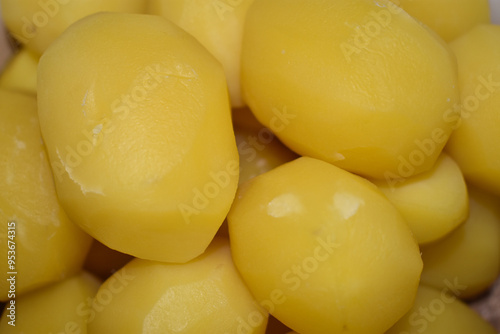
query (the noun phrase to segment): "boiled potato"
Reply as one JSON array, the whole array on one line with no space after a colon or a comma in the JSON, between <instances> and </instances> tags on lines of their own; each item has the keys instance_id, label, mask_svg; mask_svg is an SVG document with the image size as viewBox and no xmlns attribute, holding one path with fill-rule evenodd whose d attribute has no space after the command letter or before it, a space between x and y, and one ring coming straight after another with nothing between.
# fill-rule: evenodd
<instances>
[{"instance_id":1,"label":"boiled potato","mask_svg":"<svg viewBox=\"0 0 500 334\"><path fill-rule=\"evenodd\" d=\"M373 181L403 215L409 225L419 244L425 244L442 238L451 232L464 222L468 215L468 201L467 188L461 172L457 164L444 152L431 170L408 179L397 179L390 182L379 180Z\"/></svg>"},{"instance_id":2,"label":"boiled potato","mask_svg":"<svg viewBox=\"0 0 500 334\"><path fill-rule=\"evenodd\" d=\"M437 289L421 285L418 290L417 296L413 308L389 330L385 334L441 334L445 333L462 334L496 334L495 329L470 308L453 295L449 288Z\"/></svg>"},{"instance_id":3,"label":"boiled potato","mask_svg":"<svg viewBox=\"0 0 500 334\"><path fill-rule=\"evenodd\" d=\"M240 189L228 217L232 253L237 268L253 294L262 306L284 324L300 333L317 334L332 333L382 333L395 323L413 304L422 266L419 250L408 226L399 213L372 183L325 162L311 158L303 157L278 167L247 182Z\"/></svg>"},{"instance_id":4,"label":"boiled potato","mask_svg":"<svg viewBox=\"0 0 500 334\"><path fill-rule=\"evenodd\" d=\"M406 178L428 170L433 166L460 115L453 107L459 100L455 59L448 47L414 19L388 0L299 0L290 2L286 0L256 0L249 9L245 26L242 54L242 87L245 100L260 122L270 128L290 148L300 154L320 159L357 174L377 179ZM458 116L453 119L444 119L444 114Z\"/></svg>"},{"instance_id":5,"label":"boiled potato","mask_svg":"<svg viewBox=\"0 0 500 334\"><path fill-rule=\"evenodd\" d=\"M17 91L29 94L36 95L37 85L37 69L39 57L27 49L23 48L15 54L0 74L0 88L3 89Z\"/></svg>"},{"instance_id":6,"label":"boiled potato","mask_svg":"<svg viewBox=\"0 0 500 334\"><path fill-rule=\"evenodd\" d=\"M86 306L89 300L93 298L99 288L100 282L97 278L85 272L83 272L75 276L27 294L10 302L4 310L0 322L0 332L4 334L25 333L42 333L87 334L87 323L89 319L89 312ZM14 317L8 317L15 312L15 322L11 322ZM14 305L15 309L10 306ZM14 310L12 314L10 310Z\"/></svg>"},{"instance_id":7,"label":"boiled potato","mask_svg":"<svg viewBox=\"0 0 500 334\"><path fill-rule=\"evenodd\" d=\"M240 162L240 168L239 185L247 181L252 178L270 170L282 164L290 161L298 157L296 154L283 145L269 129L262 126L256 131L250 128L239 127L235 126L235 136L239 154Z\"/></svg>"},{"instance_id":8,"label":"boiled potato","mask_svg":"<svg viewBox=\"0 0 500 334\"><path fill-rule=\"evenodd\" d=\"M244 105L241 95L240 78L240 63L244 21L247 11L253 0L216 0L212 1L200 0L149 0L149 13L162 16L170 20L199 40L223 65L225 71L232 107L240 107Z\"/></svg>"},{"instance_id":9,"label":"boiled potato","mask_svg":"<svg viewBox=\"0 0 500 334\"><path fill-rule=\"evenodd\" d=\"M70 221L58 202L48 159L46 155L40 132L36 111L36 101L34 97L23 94L0 90L0 250L0 257L5 260L0 261L0 300L5 301L11 298L19 297L29 291L70 276L80 270L92 239Z\"/></svg>"},{"instance_id":10,"label":"boiled potato","mask_svg":"<svg viewBox=\"0 0 500 334\"><path fill-rule=\"evenodd\" d=\"M103 11L141 13L146 10L146 0L41 0L1 0L0 3L3 20L9 31L14 38L31 50L41 55L56 38L69 26L73 23L91 14Z\"/></svg>"},{"instance_id":11,"label":"boiled potato","mask_svg":"<svg viewBox=\"0 0 500 334\"><path fill-rule=\"evenodd\" d=\"M238 157L231 122L226 83L221 65L192 37L166 19L156 16L134 14L104 13L87 17L69 28L41 57L39 68L38 97L41 129L51 161L59 198L68 215L86 231L108 247L144 259L173 262L185 262L203 253L225 218L235 194L238 181Z\"/></svg>"},{"instance_id":12,"label":"boiled potato","mask_svg":"<svg viewBox=\"0 0 500 334\"><path fill-rule=\"evenodd\" d=\"M500 26L492 25L479 25L453 42L451 46L456 55L458 61L459 79L462 101L462 119L451 137L447 146L447 150L460 167L467 181L490 192L500 195L500 146L500 114L498 110L500 106Z\"/></svg>"},{"instance_id":13,"label":"boiled potato","mask_svg":"<svg viewBox=\"0 0 500 334\"><path fill-rule=\"evenodd\" d=\"M452 291L462 298L470 298L476 296L490 287L500 273L500 201L475 189L470 189L470 215L465 224L444 239L428 246L422 247L422 256L424 263L424 268L421 279L423 283L440 289L445 288L452 284L458 287Z\"/></svg>"},{"instance_id":14,"label":"boiled potato","mask_svg":"<svg viewBox=\"0 0 500 334\"><path fill-rule=\"evenodd\" d=\"M267 321L267 312L258 306L237 272L232 261L228 240L216 239L203 255L185 264L170 264L137 259L129 263L102 285L94 300L94 304L98 304L100 311L95 313L95 317L89 320L88 334L115 333L138 333L159 334L168 333L189 334L212 333L246 333L251 334L264 333ZM106 291L111 290L111 281L116 274L127 278L127 284L121 286L119 291L110 298L99 297Z\"/></svg>"},{"instance_id":15,"label":"boiled potato","mask_svg":"<svg viewBox=\"0 0 500 334\"><path fill-rule=\"evenodd\" d=\"M391 0L398 5L411 15L428 26L447 42L451 41L465 33L476 25L490 22L490 9L488 0Z\"/></svg>"}]
</instances>

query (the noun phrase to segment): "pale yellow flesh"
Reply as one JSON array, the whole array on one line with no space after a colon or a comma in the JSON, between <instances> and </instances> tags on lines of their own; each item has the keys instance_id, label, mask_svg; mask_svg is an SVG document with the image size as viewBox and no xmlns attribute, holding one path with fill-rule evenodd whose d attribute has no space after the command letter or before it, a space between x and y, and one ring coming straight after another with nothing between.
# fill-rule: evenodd
<instances>
[{"instance_id":1,"label":"pale yellow flesh","mask_svg":"<svg viewBox=\"0 0 500 334\"><path fill-rule=\"evenodd\" d=\"M238 157L231 122L226 83L221 65L192 37L165 19L157 16L109 13L90 16L71 27L50 47L40 60L38 93L40 124L53 169L58 195L68 215L86 231L108 247L140 258L173 262L185 262L201 254L208 245L225 218L234 196L238 180Z\"/></svg>"},{"instance_id":2,"label":"pale yellow flesh","mask_svg":"<svg viewBox=\"0 0 500 334\"><path fill-rule=\"evenodd\" d=\"M68 277L80 270L92 239L70 221L59 204L57 199L50 168L43 144L36 112L36 100L32 96L0 90L0 221L0 256L6 261L0 261L0 300L7 300L10 288L8 272L17 272L15 293L18 298L26 292ZM13 268L9 268L8 256L14 261Z\"/></svg>"},{"instance_id":3,"label":"pale yellow flesh","mask_svg":"<svg viewBox=\"0 0 500 334\"><path fill-rule=\"evenodd\" d=\"M409 225L418 243L423 244L435 241L446 236L464 222L468 215L468 201L467 188L461 171L456 163L447 154L443 152L433 168L429 171L407 179L396 179L388 181L373 181L401 213Z\"/></svg>"},{"instance_id":4,"label":"pale yellow flesh","mask_svg":"<svg viewBox=\"0 0 500 334\"><path fill-rule=\"evenodd\" d=\"M77 275L27 294L15 300L15 327L8 323L11 319L6 315L10 314L10 310L4 309L0 322L0 332L5 334L24 333L70 333L87 334L87 324L90 314L96 311L92 308L91 301L100 286L100 281L87 272L83 272Z\"/></svg>"},{"instance_id":5,"label":"pale yellow flesh","mask_svg":"<svg viewBox=\"0 0 500 334\"><path fill-rule=\"evenodd\" d=\"M300 333L382 333L395 323L412 305L422 268L422 263L417 245L406 223L399 213L375 186L367 181L327 163L311 158L300 158L252 179L241 187L228 217L231 248L236 266L255 297L281 322Z\"/></svg>"},{"instance_id":6,"label":"pale yellow flesh","mask_svg":"<svg viewBox=\"0 0 500 334\"><path fill-rule=\"evenodd\" d=\"M459 98L455 60L447 45L397 6L386 0L377 1L367 0L327 0L319 1L255 0L246 17L242 56L242 88L245 100L260 122L269 127L288 146L299 154L324 160L357 174L373 178L408 177L429 170L435 162L446 142L457 119L445 119L443 115L456 116L458 112L451 109Z\"/></svg>"},{"instance_id":7,"label":"pale yellow flesh","mask_svg":"<svg viewBox=\"0 0 500 334\"><path fill-rule=\"evenodd\" d=\"M37 66L39 57L25 48L23 48L15 54L9 62L4 68L0 74L0 88L8 90L16 91L28 94L36 95L37 85Z\"/></svg>"},{"instance_id":8,"label":"pale yellow flesh","mask_svg":"<svg viewBox=\"0 0 500 334\"><path fill-rule=\"evenodd\" d=\"M449 42L466 33L476 25L490 22L490 9L488 0L390 0L398 5L415 18L428 26L447 42Z\"/></svg>"},{"instance_id":9,"label":"pale yellow flesh","mask_svg":"<svg viewBox=\"0 0 500 334\"><path fill-rule=\"evenodd\" d=\"M500 121L500 115L498 111L500 107L500 26L481 24L453 42L451 46L458 60L459 78L459 84L462 100L462 120L457 126L447 146L447 151L459 165L467 181L490 192L500 195L500 142L500 132L498 128Z\"/></svg>"},{"instance_id":10,"label":"pale yellow flesh","mask_svg":"<svg viewBox=\"0 0 500 334\"><path fill-rule=\"evenodd\" d=\"M3 20L12 36L18 41L34 52L41 55L60 34L73 23L89 15L103 11L111 12L143 13L146 9L146 0L87 0L83 1L79 0L48 0L44 1L34 0L2 0L0 3Z\"/></svg>"},{"instance_id":11,"label":"pale yellow flesh","mask_svg":"<svg viewBox=\"0 0 500 334\"><path fill-rule=\"evenodd\" d=\"M457 282L462 287L455 292L461 298L470 298L478 295L490 287L500 273L500 201L475 189L470 189L470 215L467 221L453 233L444 239L435 243L422 248L422 256L424 263L424 269L422 273L422 282L440 289L445 287L451 282Z\"/></svg>"},{"instance_id":12,"label":"pale yellow flesh","mask_svg":"<svg viewBox=\"0 0 500 334\"><path fill-rule=\"evenodd\" d=\"M224 66L232 107L241 107L245 104L241 95L240 80L240 64L244 22L247 11L253 0L238 0L232 1L216 0L212 1L200 0L150 0L148 4L148 13L162 16L170 20L199 40L217 59Z\"/></svg>"},{"instance_id":13,"label":"pale yellow flesh","mask_svg":"<svg viewBox=\"0 0 500 334\"><path fill-rule=\"evenodd\" d=\"M228 241L216 238L204 254L192 261L184 264L168 264L137 259L132 261L114 275L103 284L96 296L95 301L101 310L89 323L88 334L115 333L140 333L159 334L168 333L189 334L212 333L235 333L264 334L267 321L267 312L258 306L238 274L232 261ZM100 294L104 295L113 288L116 290L110 302L99 304Z\"/></svg>"},{"instance_id":14,"label":"pale yellow flesh","mask_svg":"<svg viewBox=\"0 0 500 334\"><path fill-rule=\"evenodd\" d=\"M413 308L394 326L385 334L441 334L445 333L462 334L496 334L496 330L473 310L454 296L451 290L457 288L452 284L441 289L437 289L421 285L418 290L417 296Z\"/></svg>"}]
</instances>

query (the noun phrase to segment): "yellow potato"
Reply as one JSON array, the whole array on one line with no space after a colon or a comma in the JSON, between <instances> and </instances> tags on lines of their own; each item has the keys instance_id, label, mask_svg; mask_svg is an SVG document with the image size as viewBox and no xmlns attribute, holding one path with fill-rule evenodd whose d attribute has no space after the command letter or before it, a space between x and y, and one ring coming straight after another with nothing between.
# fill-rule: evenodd
<instances>
[{"instance_id":1,"label":"yellow potato","mask_svg":"<svg viewBox=\"0 0 500 334\"><path fill-rule=\"evenodd\" d=\"M458 61L459 79L462 101L462 119L451 137L447 146L447 151L459 165L467 181L490 192L500 195L500 134L500 114L498 110L500 106L500 26L492 25L480 25L470 31L453 42L451 46L456 55Z\"/></svg>"},{"instance_id":2,"label":"yellow potato","mask_svg":"<svg viewBox=\"0 0 500 334\"><path fill-rule=\"evenodd\" d=\"M468 215L468 201L467 188L461 172L458 166L447 154L443 153L431 170L408 179L393 180L389 182L378 180L373 181L378 187L396 207L406 220L419 244L425 244L442 238L451 232L464 222Z\"/></svg>"},{"instance_id":3,"label":"yellow potato","mask_svg":"<svg viewBox=\"0 0 500 334\"><path fill-rule=\"evenodd\" d=\"M470 189L470 215L467 221L449 236L440 241L422 248L422 256L424 263L424 269L422 273L421 281L426 284L440 289L449 286L451 282L459 287L453 291L462 298L468 298L476 296L490 287L500 273L500 203L498 199L482 193L474 189Z\"/></svg>"},{"instance_id":4,"label":"yellow potato","mask_svg":"<svg viewBox=\"0 0 500 334\"><path fill-rule=\"evenodd\" d=\"M447 42L451 41L465 33L476 25L490 22L490 10L488 0L391 0L398 5L411 15L428 26Z\"/></svg>"},{"instance_id":5,"label":"yellow potato","mask_svg":"<svg viewBox=\"0 0 500 334\"><path fill-rule=\"evenodd\" d=\"M212 333L233 333L264 334L267 321L267 312L259 307L238 274L231 259L230 247L226 239L216 239L203 255L185 264L170 264L137 259L130 262L101 286L94 300L95 316L89 319L88 334L113 333L138 333L159 334L168 333L189 334ZM111 281L116 274L126 278L126 284L114 293ZM105 291L111 291L110 297L104 297Z\"/></svg>"},{"instance_id":6,"label":"yellow potato","mask_svg":"<svg viewBox=\"0 0 500 334\"><path fill-rule=\"evenodd\" d=\"M36 112L36 99L28 95L0 90L0 245L0 290L0 301L20 296L29 291L70 276L80 270L92 239L70 221L58 202L48 161L43 144Z\"/></svg>"},{"instance_id":7,"label":"yellow potato","mask_svg":"<svg viewBox=\"0 0 500 334\"><path fill-rule=\"evenodd\" d=\"M9 302L3 312L0 322L0 333L5 334L23 333L66 334L86 334L89 315L86 305L95 295L100 285L100 281L85 271L73 277L68 278L63 281L50 285L22 296L14 301Z\"/></svg>"},{"instance_id":8,"label":"yellow potato","mask_svg":"<svg viewBox=\"0 0 500 334\"><path fill-rule=\"evenodd\" d=\"M144 259L173 262L186 262L202 253L213 238L229 210L238 182L238 155L231 123L226 83L221 65L192 37L166 19L156 16L133 14L104 13L87 17L69 28L46 52L40 60L38 93L40 125L50 158L61 203L70 217L92 236L110 248Z\"/></svg>"},{"instance_id":9,"label":"yellow potato","mask_svg":"<svg viewBox=\"0 0 500 334\"><path fill-rule=\"evenodd\" d=\"M457 84L456 63L448 47L419 23L390 1L354 0L300 0L291 2L286 0L256 0L249 9L245 26L242 55L242 86L244 98L259 121L271 129L289 147L301 155L315 157L357 174L378 179L410 176L429 170L434 164L446 142L457 119L447 120L442 115L459 115L452 107L458 102L459 94Z\"/></svg>"},{"instance_id":10,"label":"yellow potato","mask_svg":"<svg viewBox=\"0 0 500 334\"><path fill-rule=\"evenodd\" d=\"M2 0L0 3L3 20L9 31L13 36L17 40L31 50L41 55L55 39L69 26L73 23L91 14L103 11L141 13L146 10L146 0L33 0Z\"/></svg>"},{"instance_id":11,"label":"yellow potato","mask_svg":"<svg viewBox=\"0 0 500 334\"><path fill-rule=\"evenodd\" d=\"M247 11L253 0L215 0L211 1L201 0L149 0L148 9L149 13L162 16L170 20L199 40L223 65L225 71L232 107L240 107L244 105L241 95L240 74L241 48L244 22Z\"/></svg>"},{"instance_id":12,"label":"yellow potato","mask_svg":"<svg viewBox=\"0 0 500 334\"><path fill-rule=\"evenodd\" d=\"M251 129L239 127L235 127L235 136L240 158L240 170L239 185L252 178L268 171L282 164L297 158L296 154L283 145L269 129L262 126L258 131Z\"/></svg>"},{"instance_id":13,"label":"yellow potato","mask_svg":"<svg viewBox=\"0 0 500 334\"><path fill-rule=\"evenodd\" d=\"M445 333L462 334L496 334L495 329L470 308L454 296L451 291L454 287L447 287L440 290L420 285L413 308L389 330L385 334L441 334Z\"/></svg>"},{"instance_id":14,"label":"yellow potato","mask_svg":"<svg viewBox=\"0 0 500 334\"><path fill-rule=\"evenodd\" d=\"M15 54L0 74L0 88L3 89L17 91L29 94L36 95L37 85L37 69L39 57L27 49L23 48Z\"/></svg>"},{"instance_id":15,"label":"yellow potato","mask_svg":"<svg viewBox=\"0 0 500 334\"><path fill-rule=\"evenodd\" d=\"M393 206L374 185L366 180L319 160L303 157L283 165L250 180L241 187L228 217L231 248L235 264L249 288L260 304L279 320L292 329L306 334L343 333L382 333L389 328L411 307L418 285L422 264L418 247L405 221Z\"/></svg>"}]
</instances>

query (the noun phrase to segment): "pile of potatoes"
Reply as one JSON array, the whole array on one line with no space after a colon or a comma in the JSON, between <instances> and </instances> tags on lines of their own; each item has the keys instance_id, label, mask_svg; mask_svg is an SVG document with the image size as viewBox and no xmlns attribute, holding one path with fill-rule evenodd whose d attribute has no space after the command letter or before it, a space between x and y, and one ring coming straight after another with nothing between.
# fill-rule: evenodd
<instances>
[{"instance_id":1,"label":"pile of potatoes","mask_svg":"<svg viewBox=\"0 0 500 334\"><path fill-rule=\"evenodd\" d=\"M500 26L492 25L488 0L73 0L0 0L3 21L19 48L0 74L0 301L4 303L0 333L81 333L360 334L459 333L496 334L495 328L466 304L487 292L500 274Z\"/></svg>"}]
</instances>

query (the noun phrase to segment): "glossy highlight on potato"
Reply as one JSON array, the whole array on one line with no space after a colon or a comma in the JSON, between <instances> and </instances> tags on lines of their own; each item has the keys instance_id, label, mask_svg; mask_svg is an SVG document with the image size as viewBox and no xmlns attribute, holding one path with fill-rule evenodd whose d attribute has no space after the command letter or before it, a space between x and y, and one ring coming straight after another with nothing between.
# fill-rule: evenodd
<instances>
[{"instance_id":1,"label":"glossy highlight on potato","mask_svg":"<svg viewBox=\"0 0 500 334\"><path fill-rule=\"evenodd\" d=\"M418 247L407 224L399 213L378 189L370 182L325 162L312 158L302 157L278 167L248 181L240 187L235 201L228 216L229 233L234 261L245 282L260 304L279 320L298 333L322 334L327 333L374 333L381 334L396 322L412 306L422 267L422 263Z\"/></svg>"}]
</instances>

